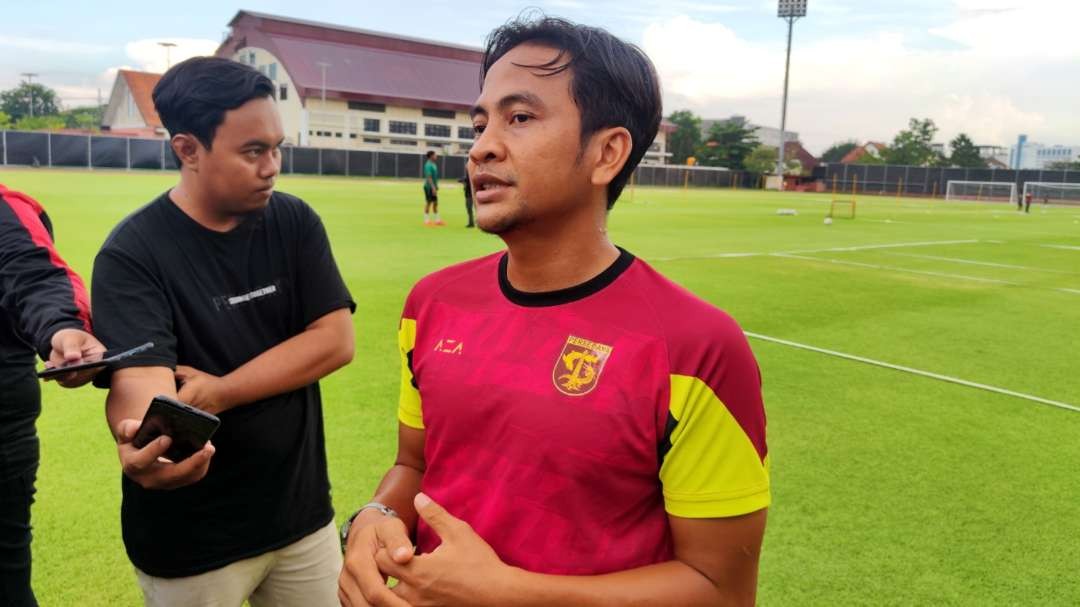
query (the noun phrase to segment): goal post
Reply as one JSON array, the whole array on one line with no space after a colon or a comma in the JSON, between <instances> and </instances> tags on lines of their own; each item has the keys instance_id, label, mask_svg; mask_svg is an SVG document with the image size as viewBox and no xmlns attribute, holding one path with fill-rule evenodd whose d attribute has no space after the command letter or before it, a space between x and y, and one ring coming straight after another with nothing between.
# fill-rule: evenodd
<instances>
[{"instance_id":1,"label":"goal post","mask_svg":"<svg viewBox=\"0 0 1080 607\"><path fill-rule=\"evenodd\" d=\"M1025 182L1023 190L1023 200L1027 200L1028 195L1031 194L1031 204L1055 204L1080 205L1080 183L1042 182Z\"/></svg>"},{"instance_id":2,"label":"goal post","mask_svg":"<svg viewBox=\"0 0 1080 607\"><path fill-rule=\"evenodd\" d=\"M947 183L946 200L963 200L1017 203L1017 187L1015 183L1009 182L974 181L950 180Z\"/></svg>"}]
</instances>

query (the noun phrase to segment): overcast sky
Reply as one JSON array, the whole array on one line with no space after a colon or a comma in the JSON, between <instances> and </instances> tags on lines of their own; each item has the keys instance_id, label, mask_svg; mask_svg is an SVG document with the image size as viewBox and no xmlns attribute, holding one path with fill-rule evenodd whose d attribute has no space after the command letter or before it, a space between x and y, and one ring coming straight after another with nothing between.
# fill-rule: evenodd
<instances>
[{"instance_id":1,"label":"overcast sky","mask_svg":"<svg viewBox=\"0 0 1080 607\"><path fill-rule=\"evenodd\" d=\"M57 90L67 106L95 103L99 89L106 100L119 67L161 71L166 56L158 41L177 42L172 61L191 55L212 53L223 38L228 22L240 8L480 47L486 32L532 5L546 12L602 27L643 47L657 65L665 93L665 113L685 108L710 119L740 114L761 125L779 126L786 26L776 15L776 0L723 0L718 2L667 0L555 0L523 2L492 0L482 4L436 0L405 2L326 0L308 5L277 0L240 4L227 0L188 0L168 3L42 0L5 5L0 42L0 91L18 84L20 72L38 72L37 80ZM795 25L788 123L812 152L820 153L831 143L848 139L888 141L912 116L932 118L941 128L938 139L943 142L964 131L979 144L1010 145L1020 132L1043 144L1080 144L1080 44L1075 29L1080 20L1080 0L809 0L809 15Z\"/></svg>"}]
</instances>

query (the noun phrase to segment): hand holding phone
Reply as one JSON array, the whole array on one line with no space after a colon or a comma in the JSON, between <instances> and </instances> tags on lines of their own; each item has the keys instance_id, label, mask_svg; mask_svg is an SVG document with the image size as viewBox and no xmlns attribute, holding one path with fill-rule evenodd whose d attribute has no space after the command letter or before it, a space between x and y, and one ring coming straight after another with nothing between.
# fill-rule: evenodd
<instances>
[{"instance_id":1,"label":"hand holding phone","mask_svg":"<svg viewBox=\"0 0 1080 607\"><path fill-rule=\"evenodd\" d=\"M220 423L216 417L164 396L157 396L152 401L142 422L132 419L124 419L117 425L118 452L125 475L146 489L172 489L192 484L202 479L208 470L215 449L209 440Z\"/></svg>"},{"instance_id":2,"label":"hand holding phone","mask_svg":"<svg viewBox=\"0 0 1080 607\"><path fill-rule=\"evenodd\" d=\"M85 358L82 362L70 365L64 365L47 367L37 372L38 378L46 380L85 370L112 365L122 360L153 348L153 342L148 342L135 347L113 349Z\"/></svg>"}]
</instances>

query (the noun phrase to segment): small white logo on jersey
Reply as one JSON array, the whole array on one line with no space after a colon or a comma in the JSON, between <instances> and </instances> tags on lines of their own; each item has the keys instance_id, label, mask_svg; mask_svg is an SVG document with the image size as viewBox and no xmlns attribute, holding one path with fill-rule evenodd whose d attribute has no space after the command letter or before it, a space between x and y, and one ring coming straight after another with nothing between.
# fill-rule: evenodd
<instances>
[{"instance_id":1,"label":"small white logo on jersey","mask_svg":"<svg viewBox=\"0 0 1080 607\"><path fill-rule=\"evenodd\" d=\"M229 304L234 306L276 293L277 289L276 285L270 285L242 295L227 298Z\"/></svg>"}]
</instances>

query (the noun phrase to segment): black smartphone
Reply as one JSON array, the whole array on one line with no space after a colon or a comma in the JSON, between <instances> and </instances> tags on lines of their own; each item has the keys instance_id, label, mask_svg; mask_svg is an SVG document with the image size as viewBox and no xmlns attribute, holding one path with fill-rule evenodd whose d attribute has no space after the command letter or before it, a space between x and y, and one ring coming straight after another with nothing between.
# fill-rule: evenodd
<instances>
[{"instance_id":1,"label":"black smartphone","mask_svg":"<svg viewBox=\"0 0 1080 607\"><path fill-rule=\"evenodd\" d=\"M57 367L48 367L37 372L37 377L41 379L48 379L64 375L68 373L99 367L104 367L153 348L153 342L148 342L135 347L112 349L89 357L81 363Z\"/></svg>"},{"instance_id":2,"label":"black smartphone","mask_svg":"<svg viewBox=\"0 0 1080 607\"><path fill-rule=\"evenodd\" d=\"M202 449L212 436L220 424L220 419L216 416L171 398L159 395L153 398L132 443L137 448L141 449L160 436L169 436L172 442L164 456L174 462L180 462Z\"/></svg>"}]
</instances>

